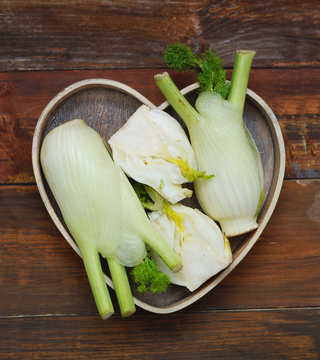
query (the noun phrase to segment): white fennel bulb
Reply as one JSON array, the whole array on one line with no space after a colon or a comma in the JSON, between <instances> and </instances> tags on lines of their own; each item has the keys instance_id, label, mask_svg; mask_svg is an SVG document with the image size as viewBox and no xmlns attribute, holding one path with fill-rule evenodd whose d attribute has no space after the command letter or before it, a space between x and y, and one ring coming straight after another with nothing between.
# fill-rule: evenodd
<instances>
[{"instance_id":1,"label":"white fennel bulb","mask_svg":"<svg viewBox=\"0 0 320 360\"><path fill-rule=\"evenodd\" d=\"M129 176L135 180L151 187L161 194L164 198L173 203L177 202L192 195L192 191L180 185L194 180L199 177L205 174L196 172L196 163L193 151L185 133L179 122L165 112L157 109L151 109L143 104L114 135L109 139L109 143L112 149L113 159L124 171Z\"/></svg>"},{"instance_id":2,"label":"white fennel bulb","mask_svg":"<svg viewBox=\"0 0 320 360\"><path fill-rule=\"evenodd\" d=\"M199 203L206 213L219 222L226 236L234 236L254 229L258 226L256 219L263 196L263 170L259 154L255 144L243 122L241 114L233 104L212 93L200 93L196 103L196 107L201 117L200 121L195 125L190 125L190 134L198 165L206 171L215 174L213 178L204 180L198 179L195 183L195 190Z\"/></svg>"},{"instance_id":3,"label":"white fennel bulb","mask_svg":"<svg viewBox=\"0 0 320 360\"><path fill-rule=\"evenodd\" d=\"M151 253L157 263L161 271L169 276L172 283L187 287L190 291L194 291L207 280L218 273L229 265L232 260L232 255L228 239L224 236L216 223L210 218L197 209L193 209L182 205L169 205L165 203L164 207L160 210L149 213L149 216L155 228L165 238L168 243L180 256L183 266L181 271L174 273L167 268L157 254Z\"/></svg>"},{"instance_id":4,"label":"white fennel bulb","mask_svg":"<svg viewBox=\"0 0 320 360\"><path fill-rule=\"evenodd\" d=\"M224 100L217 91L226 89L225 79L217 88L213 87L212 81L215 77L220 78L223 73L221 62L213 52L207 51L203 59L196 59L203 62L199 77L200 94L196 102L196 110L192 106L176 87L167 73L160 74L155 76L156 83L169 102L187 125L198 168L215 177L203 179L199 178L195 182L195 193L203 211L212 218L220 223L223 233L228 237L239 235L250 231L258 227L257 218L263 199L263 170L259 152L243 121L242 117L250 69L255 52L247 50L239 50L236 54L236 58L230 88L228 95L228 100ZM179 51L177 57L183 53L191 56L192 52ZM181 45L177 46L181 51Z\"/></svg>"},{"instance_id":5,"label":"white fennel bulb","mask_svg":"<svg viewBox=\"0 0 320 360\"><path fill-rule=\"evenodd\" d=\"M155 230L150 222L129 181L123 172L112 160L104 142L100 135L81 120L76 119L59 126L46 135L41 148L40 157L43 172L69 230L79 247L84 263L98 310L102 318L107 318L114 312L104 279L99 258L99 253L107 259L122 315L127 316L135 311L131 292L124 266L134 266L143 260L146 254L145 242L149 244L162 258L169 267L177 272L181 267L181 262L179 258Z\"/></svg>"},{"instance_id":6,"label":"white fennel bulb","mask_svg":"<svg viewBox=\"0 0 320 360\"><path fill-rule=\"evenodd\" d=\"M133 266L140 262L145 257L145 246L143 241L128 225L129 216L124 222L123 211L128 208L124 198L126 194L125 187L121 186L121 181L124 181L112 160L99 134L80 120L73 120L53 130L46 136L41 149L41 164L47 181L60 209L65 222L80 248L84 243L93 242L98 250L104 257L117 258L122 265ZM136 211L131 210L131 216L136 216ZM132 220L131 225L136 222Z\"/></svg>"}]
</instances>

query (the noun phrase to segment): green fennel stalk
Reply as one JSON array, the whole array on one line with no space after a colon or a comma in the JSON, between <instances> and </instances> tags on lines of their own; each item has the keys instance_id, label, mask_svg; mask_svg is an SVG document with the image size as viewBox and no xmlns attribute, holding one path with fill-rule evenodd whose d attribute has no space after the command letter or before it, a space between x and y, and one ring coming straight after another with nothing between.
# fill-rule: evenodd
<instances>
[{"instance_id":1,"label":"green fennel stalk","mask_svg":"<svg viewBox=\"0 0 320 360\"><path fill-rule=\"evenodd\" d=\"M109 269L114 286L122 318L123 317L127 317L131 315L136 312L135 305L133 299L129 282L125 267L118 262L118 261L114 259L108 258L107 260Z\"/></svg>"},{"instance_id":2,"label":"green fennel stalk","mask_svg":"<svg viewBox=\"0 0 320 360\"><path fill-rule=\"evenodd\" d=\"M114 312L113 306L108 289L104 277L100 262L99 254L96 248L90 244L79 244L78 244L84 264L90 285L99 314L102 319L106 319L110 317Z\"/></svg>"},{"instance_id":3,"label":"green fennel stalk","mask_svg":"<svg viewBox=\"0 0 320 360\"><path fill-rule=\"evenodd\" d=\"M231 84L228 96L228 101L232 103L237 106L242 115L243 112L244 104L245 104L246 92L249 78L251 66L253 59L256 53L255 51L243 50L237 50L236 54L233 72L232 75Z\"/></svg>"}]
</instances>

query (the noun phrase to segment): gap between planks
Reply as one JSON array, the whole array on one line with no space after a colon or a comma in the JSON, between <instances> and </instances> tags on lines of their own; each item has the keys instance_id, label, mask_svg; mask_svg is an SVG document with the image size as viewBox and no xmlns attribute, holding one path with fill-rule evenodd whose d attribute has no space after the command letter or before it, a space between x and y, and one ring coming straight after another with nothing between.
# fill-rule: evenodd
<instances>
[{"instance_id":1,"label":"gap between planks","mask_svg":"<svg viewBox=\"0 0 320 360\"><path fill-rule=\"evenodd\" d=\"M300 311L320 311L320 306L310 306L306 307L283 307L261 308L257 308L235 309L221 309L197 310L179 311L180 315L182 312L186 314L191 312L194 313L212 313L210 314L219 313L238 313L261 312L269 312ZM4 315L0 316L0 320L7 319L17 319L40 318L48 318L53 317L51 318L68 317L94 317L98 315L87 313L89 314L79 314L57 313L56 314L50 313L47 314L38 314ZM154 313L150 313L151 315ZM147 313L146 311L143 312Z\"/></svg>"},{"instance_id":2,"label":"gap between planks","mask_svg":"<svg viewBox=\"0 0 320 360\"><path fill-rule=\"evenodd\" d=\"M6 70L4 69L0 71L0 73L14 73L47 72L61 72L84 71L106 71L110 72L133 71L141 72L146 71L152 71L156 70L163 71L175 71L170 68L166 67L164 63L163 66L155 67L130 67L131 66L125 67L114 68L102 67L85 67L63 68L38 68L26 69ZM292 66L286 65L280 66L282 65L264 66L252 66L252 70L293 70L297 69L301 70L305 69L307 70L320 68L320 64L310 64L298 63ZM232 71L234 67L230 66L224 66L225 71Z\"/></svg>"}]
</instances>

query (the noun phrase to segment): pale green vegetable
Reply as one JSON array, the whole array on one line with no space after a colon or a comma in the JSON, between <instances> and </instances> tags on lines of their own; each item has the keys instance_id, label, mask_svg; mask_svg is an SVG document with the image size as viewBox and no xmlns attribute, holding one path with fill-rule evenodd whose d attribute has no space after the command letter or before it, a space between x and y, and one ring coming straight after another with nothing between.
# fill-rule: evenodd
<instances>
[{"instance_id":1,"label":"pale green vegetable","mask_svg":"<svg viewBox=\"0 0 320 360\"><path fill-rule=\"evenodd\" d=\"M73 120L52 130L45 138L42 145L40 157L43 172L60 209L65 222L69 230L80 249L97 307L102 318L106 318L114 312L104 279L99 260L99 253L108 260L109 267L123 316L127 316L134 312L134 306L130 289L124 266L133 266L142 261L146 253L145 242L149 244L164 260L172 270L178 270L181 266L180 259L155 230L148 219L135 193L128 180L120 168L114 164L100 135L81 120Z\"/></svg>"},{"instance_id":2,"label":"pale green vegetable","mask_svg":"<svg viewBox=\"0 0 320 360\"><path fill-rule=\"evenodd\" d=\"M118 131L109 139L109 143L112 149L113 159L124 171L129 176L138 182L146 184L154 189L170 202L175 203L183 199L192 195L192 191L186 188L182 188L181 184L188 182L192 182L199 177L204 177L206 173L197 171L195 157L187 136L178 121L165 112L158 109L151 109L142 104L136 111Z\"/></svg>"},{"instance_id":3,"label":"pale green vegetable","mask_svg":"<svg viewBox=\"0 0 320 360\"><path fill-rule=\"evenodd\" d=\"M199 203L211 217L218 220L226 236L234 236L251 230L257 227L256 217L262 194L263 182L263 175L261 161L256 147L243 123L241 114L233 104L212 93L201 93L197 101L196 106L203 119L202 123L193 132L201 133L202 143L194 139L193 144L199 165L216 174L215 178L204 181L195 182L195 189ZM204 132L213 135L205 137ZM210 148L210 156L207 155Z\"/></svg>"},{"instance_id":4,"label":"pale green vegetable","mask_svg":"<svg viewBox=\"0 0 320 360\"><path fill-rule=\"evenodd\" d=\"M209 217L204 214L199 210L178 204L170 204L159 195L155 194L156 193L146 186L146 190L152 201L147 201L146 197L143 197L142 202L146 207L153 210L148 215L156 230L165 238L168 243L176 252L180 256L183 266L181 271L174 273L168 269L158 255L151 250L152 258L157 262L159 269L170 277L171 283L187 287L190 291L194 291L207 280L228 266L232 261L232 253L228 239L224 236L216 223Z\"/></svg>"},{"instance_id":5,"label":"pale green vegetable","mask_svg":"<svg viewBox=\"0 0 320 360\"><path fill-rule=\"evenodd\" d=\"M205 213L219 222L225 235L229 237L241 234L257 228L257 217L263 198L263 173L261 159L256 146L243 121L242 116L251 64L255 51L237 51L235 63L228 100L224 100L217 92L207 90L209 86L198 96L194 109L176 87L167 73L160 74L155 77L156 83L167 99L187 125L193 149L195 154L198 167L210 174L214 174L214 178L206 179L196 179L195 184L195 193L200 204ZM218 64L211 55L208 67L211 63ZM205 78L207 85L211 78Z\"/></svg>"}]
</instances>

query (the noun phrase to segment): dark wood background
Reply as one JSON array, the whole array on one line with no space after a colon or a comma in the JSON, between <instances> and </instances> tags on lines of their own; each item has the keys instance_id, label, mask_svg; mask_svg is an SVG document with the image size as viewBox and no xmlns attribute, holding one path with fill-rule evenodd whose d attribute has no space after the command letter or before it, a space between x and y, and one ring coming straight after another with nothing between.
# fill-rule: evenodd
<instances>
[{"instance_id":1,"label":"dark wood background","mask_svg":"<svg viewBox=\"0 0 320 360\"><path fill-rule=\"evenodd\" d=\"M233 0L211 1L102 1L57 0L53 1L1 0L0 5L0 265L0 359L302 359L320 359L320 86L320 4L319 0L291 1L286 0L240 1ZM37 118L49 100L58 92L75 81L97 77L114 79L132 86L158 105L164 100L153 82L153 75L163 69L162 53L166 44L181 41L202 49L211 47L224 59L227 69L232 67L235 49L249 48L257 51L249 84L272 108L279 120L286 146L286 171L284 184L276 210L258 242L239 266L216 288L196 303L176 314L156 315L140 309L130 318L122 319L118 312L105 322L98 317L81 261L58 232L45 210L36 187L31 164L31 142ZM194 81L193 77L172 73L180 88Z\"/></svg>"}]
</instances>

